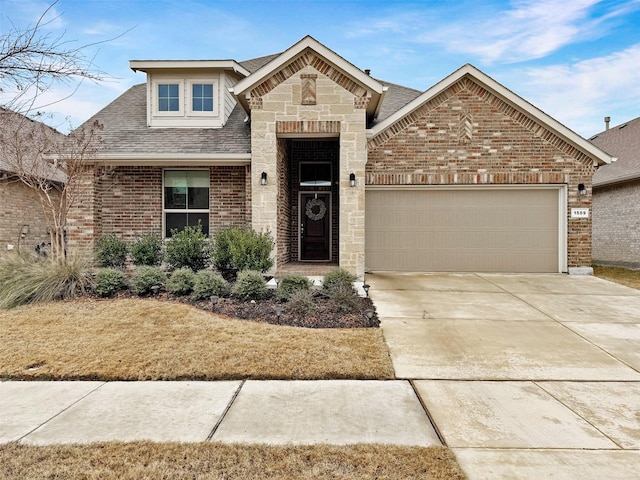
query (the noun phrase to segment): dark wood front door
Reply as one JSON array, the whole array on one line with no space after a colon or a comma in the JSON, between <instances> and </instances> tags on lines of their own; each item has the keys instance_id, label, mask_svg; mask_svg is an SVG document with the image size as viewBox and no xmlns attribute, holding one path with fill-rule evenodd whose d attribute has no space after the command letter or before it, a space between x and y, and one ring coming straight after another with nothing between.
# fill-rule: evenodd
<instances>
[{"instance_id":1,"label":"dark wood front door","mask_svg":"<svg viewBox=\"0 0 640 480\"><path fill-rule=\"evenodd\" d=\"M331 259L330 245L331 239L330 225L331 211L331 197L329 193L300 193L300 261L327 261Z\"/></svg>"}]
</instances>

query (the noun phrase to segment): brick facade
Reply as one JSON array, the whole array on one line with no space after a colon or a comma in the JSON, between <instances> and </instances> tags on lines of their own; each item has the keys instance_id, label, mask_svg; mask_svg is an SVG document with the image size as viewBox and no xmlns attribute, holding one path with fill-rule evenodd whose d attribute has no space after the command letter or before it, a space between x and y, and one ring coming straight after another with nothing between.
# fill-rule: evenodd
<instances>
[{"instance_id":1,"label":"brick facade","mask_svg":"<svg viewBox=\"0 0 640 480\"><path fill-rule=\"evenodd\" d=\"M567 184L568 267L591 266L591 219L570 219L571 208L591 208L591 179L594 172L593 161L569 144L492 94L469 78L464 78L370 141L366 177L367 185L454 185ZM579 183L585 184L588 194L583 197L578 194Z\"/></svg>"},{"instance_id":2,"label":"brick facade","mask_svg":"<svg viewBox=\"0 0 640 480\"><path fill-rule=\"evenodd\" d=\"M0 238L0 250L6 251L11 244L15 250L19 249L23 251L33 252L37 245L50 242L50 236L47 232L49 224L36 192L14 179L10 178L0 180ZM28 226L28 231L23 237L22 230L24 225ZM51 193L57 197L56 192Z\"/></svg>"},{"instance_id":3,"label":"brick facade","mask_svg":"<svg viewBox=\"0 0 640 480\"><path fill-rule=\"evenodd\" d=\"M86 189L85 196L71 212L69 220L69 240L73 245L92 247L95 239L113 232L128 243L149 232L162 233L163 218L162 191L164 167L129 166L115 168L103 167L88 171L85 179ZM250 189L247 185L247 180L250 176L249 167L241 166L208 167L210 174L210 211L209 218L211 235L221 227L229 226L248 227L250 217ZM168 169L190 169L179 165ZM192 167L191 169L202 169L202 167Z\"/></svg>"},{"instance_id":4,"label":"brick facade","mask_svg":"<svg viewBox=\"0 0 640 480\"><path fill-rule=\"evenodd\" d=\"M635 268L640 268L640 180L622 184L598 187L594 190L593 201L593 256L595 264L603 264L620 265Z\"/></svg>"}]
</instances>

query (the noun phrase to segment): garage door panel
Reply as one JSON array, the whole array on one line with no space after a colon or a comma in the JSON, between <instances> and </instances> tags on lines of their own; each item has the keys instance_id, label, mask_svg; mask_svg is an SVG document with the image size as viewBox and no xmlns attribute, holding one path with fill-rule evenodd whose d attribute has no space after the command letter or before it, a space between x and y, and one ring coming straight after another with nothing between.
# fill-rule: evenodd
<instances>
[{"instance_id":1,"label":"garage door panel","mask_svg":"<svg viewBox=\"0 0 640 480\"><path fill-rule=\"evenodd\" d=\"M559 226L559 189L490 189L473 188L466 190L366 190L366 264L368 270L427 271L545 272L558 272Z\"/></svg>"}]
</instances>

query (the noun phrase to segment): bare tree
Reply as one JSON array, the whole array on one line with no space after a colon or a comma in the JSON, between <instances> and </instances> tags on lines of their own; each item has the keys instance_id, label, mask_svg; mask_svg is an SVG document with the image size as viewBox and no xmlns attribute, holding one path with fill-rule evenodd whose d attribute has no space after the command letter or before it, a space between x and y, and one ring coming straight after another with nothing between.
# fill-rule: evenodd
<instances>
[{"instance_id":1,"label":"bare tree","mask_svg":"<svg viewBox=\"0 0 640 480\"><path fill-rule=\"evenodd\" d=\"M66 221L70 208L78 202L86 192L86 175L88 171L87 161L95 158L101 142L99 132L103 128L97 121L92 124L83 126L66 135L40 122L33 121L23 115L0 108L0 169L4 170L15 181L20 182L31 190L37 197L49 226L52 257L61 258L66 255L65 244L65 235Z\"/></svg>"},{"instance_id":2,"label":"bare tree","mask_svg":"<svg viewBox=\"0 0 640 480\"><path fill-rule=\"evenodd\" d=\"M105 79L106 75L95 67L91 59L86 56L88 48L105 42L76 46L64 38L64 33L59 36L43 33L44 28L54 19L48 19L59 0L55 0L43 13L34 25L21 29L12 25L8 32L0 35L0 93L8 98L1 103L6 107L18 113L29 114L35 109L40 109L49 105L37 105L36 101L39 95L50 89L55 83L77 81L78 85L84 80L99 81Z\"/></svg>"}]
</instances>

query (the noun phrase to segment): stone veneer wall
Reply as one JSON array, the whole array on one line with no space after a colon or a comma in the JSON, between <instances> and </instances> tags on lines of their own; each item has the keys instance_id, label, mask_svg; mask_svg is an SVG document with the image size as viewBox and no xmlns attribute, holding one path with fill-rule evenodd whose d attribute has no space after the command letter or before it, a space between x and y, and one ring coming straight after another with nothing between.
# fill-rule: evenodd
<instances>
[{"instance_id":1,"label":"stone veneer wall","mask_svg":"<svg viewBox=\"0 0 640 480\"><path fill-rule=\"evenodd\" d=\"M590 208L592 175L595 171L592 160L542 126L538 124L468 78L464 78L411 114L370 140L366 176L367 185L451 185L568 184L567 222L568 226L568 267L591 266L591 219L570 219L571 208ZM587 187L587 195L579 196L577 188L581 182Z\"/></svg>"},{"instance_id":2,"label":"stone veneer wall","mask_svg":"<svg viewBox=\"0 0 640 480\"><path fill-rule=\"evenodd\" d=\"M76 204L70 213L68 221L69 239L72 245L92 247L96 239L103 235L115 233L126 241L131 242L145 233L154 232L160 233L162 229L162 167L147 166L131 166L112 168L98 168L88 171L84 181L85 187L81 201ZM249 175L247 166L217 166L208 168L210 172L210 233L221 227L228 226L249 227L250 205L247 199L251 189L246 184ZM169 167L169 169L199 169L203 167L185 167Z\"/></svg>"},{"instance_id":3,"label":"stone veneer wall","mask_svg":"<svg viewBox=\"0 0 640 480\"><path fill-rule=\"evenodd\" d=\"M9 245L13 245L14 250L19 249L26 252L33 252L37 245L50 242L50 236L47 232L49 225L43 209L36 192L11 177L0 180L0 251L7 251ZM28 225L28 232L23 238L21 234L24 225ZM55 198L59 198L59 193L53 190L52 194Z\"/></svg>"},{"instance_id":4,"label":"stone veneer wall","mask_svg":"<svg viewBox=\"0 0 640 480\"><path fill-rule=\"evenodd\" d=\"M640 180L630 182L594 188L593 203L593 256L595 264L604 264L619 265L634 268L640 268Z\"/></svg>"},{"instance_id":5,"label":"stone veneer wall","mask_svg":"<svg viewBox=\"0 0 640 480\"><path fill-rule=\"evenodd\" d=\"M340 74L312 55L304 54L289 65L252 91L251 105L252 149L252 183L254 195L252 201L252 223L254 229L278 232L278 198L279 182L272 180L265 186L260 186L260 172L266 171L269 179L278 179L277 137L283 137L338 136L340 144L339 191L339 224L340 239L338 248L340 266L360 276L364 274L364 177L366 158L365 108L367 99L357 96L367 94L340 77ZM302 75L316 75L316 105L302 104ZM349 175L352 171L359 180L355 188L349 188ZM274 257L277 261L280 257L281 239L277 238Z\"/></svg>"}]
</instances>

